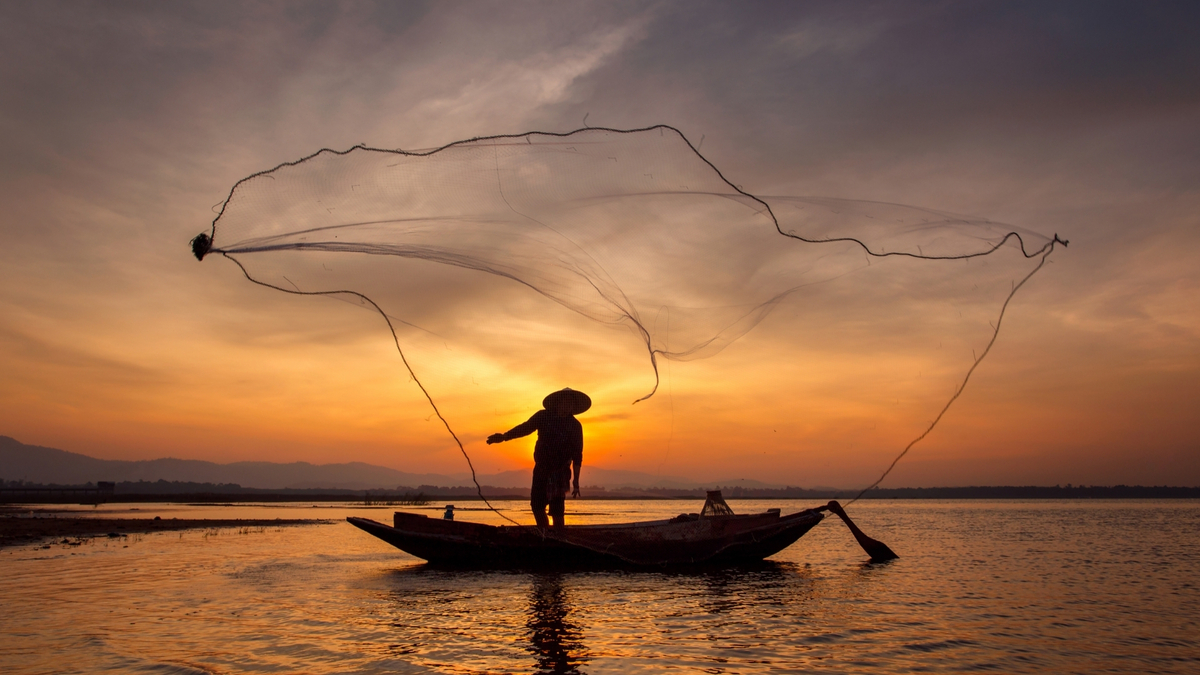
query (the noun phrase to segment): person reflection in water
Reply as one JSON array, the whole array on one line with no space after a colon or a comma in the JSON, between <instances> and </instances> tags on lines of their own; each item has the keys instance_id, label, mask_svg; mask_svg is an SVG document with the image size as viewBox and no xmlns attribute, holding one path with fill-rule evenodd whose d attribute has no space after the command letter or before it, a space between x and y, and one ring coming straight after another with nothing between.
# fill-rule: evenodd
<instances>
[{"instance_id":1,"label":"person reflection in water","mask_svg":"<svg viewBox=\"0 0 1200 675\"><path fill-rule=\"evenodd\" d=\"M530 593L530 605L526 623L530 650L537 662L537 668L532 672L557 675L577 675L581 673L580 667L589 661L589 653L582 641L583 633L581 626L570 618L574 607L558 574L547 574L534 577Z\"/></svg>"},{"instance_id":2,"label":"person reflection in water","mask_svg":"<svg viewBox=\"0 0 1200 675\"><path fill-rule=\"evenodd\" d=\"M573 496L578 498L583 445L582 425L573 417L590 409L591 400L585 393L566 388L544 397L542 410L537 411L530 419L506 432L490 435L487 440L488 445L526 436L537 430L538 435L534 451L534 466L531 493L531 505L537 525L543 528L548 526L546 511L547 506L555 528L564 527L565 498L569 484Z\"/></svg>"}]
</instances>

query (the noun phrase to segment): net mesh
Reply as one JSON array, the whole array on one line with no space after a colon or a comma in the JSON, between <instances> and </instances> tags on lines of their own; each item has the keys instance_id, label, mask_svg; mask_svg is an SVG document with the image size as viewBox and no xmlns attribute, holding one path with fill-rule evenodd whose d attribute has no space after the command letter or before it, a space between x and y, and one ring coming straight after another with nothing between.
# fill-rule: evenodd
<instances>
[{"instance_id":1,"label":"net mesh","mask_svg":"<svg viewBox=\"0 0 1200 675\"><path fill-rule=\"evenodd\" d=\"M754 196L731 183L677 129L662 125L638 130L588 128L565 134L534 133L476 138L419 153L357 146L345 151L324 150L243 179L234 186L209 231L191 242L197 258L216 253L234 261L251 281L289 293L340 296L382 314L400 350L430 336L448 336L486 348L490 335L463 318L502 304L508 318L542 319L548 310L528 298L532 293L602 325L625 328L642 345L651 378L636 400L648 399L658 388L661 359L683 361L711 357L754 328L784 302L792 307L794 339L803 340L806 314L824 327L838 315L845 333L904 331L908 310L953 301L958 320L938 330L975 347L974 364L992 344L1007 300L1061 240L981 219L895 204L797 196ZM421 380L416 380L470 464L465 450ZM870 287L838 284L844 277L866 275Z\"/></svg>"}]
</instances>

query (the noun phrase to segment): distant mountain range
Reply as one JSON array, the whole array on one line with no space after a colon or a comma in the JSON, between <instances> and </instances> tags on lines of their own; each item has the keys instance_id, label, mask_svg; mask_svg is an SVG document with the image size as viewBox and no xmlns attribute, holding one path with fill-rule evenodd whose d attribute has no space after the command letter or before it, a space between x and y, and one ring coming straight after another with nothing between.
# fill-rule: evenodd
<instances>
[{"instance_id":1,"label":"distant mountain range","mask_svg":"<svg viewBox=\"0 0 1200 675\"><path fill-rule=\"evenodd\" d=\"M136 461L104 460L58 449L23 444L10 437L0 435L0 480L66 485L102 481L172 481L237 485L250 488L277 489L389 489L434 486L450 487L471 485L470 474L415 474L360 462L316 465L308 463L238 462L223 464L205 461L168 458ZM709 486L756 488L781 488L785 486L741 479L713 481L702 483L682 478L618 470L609 470L585 464L582 484L608 488L658 488L691 489ZM518 470L477 476L480 484L501 488L518 488L530 485L530 470Z\"/></svg>"}]
</instances>

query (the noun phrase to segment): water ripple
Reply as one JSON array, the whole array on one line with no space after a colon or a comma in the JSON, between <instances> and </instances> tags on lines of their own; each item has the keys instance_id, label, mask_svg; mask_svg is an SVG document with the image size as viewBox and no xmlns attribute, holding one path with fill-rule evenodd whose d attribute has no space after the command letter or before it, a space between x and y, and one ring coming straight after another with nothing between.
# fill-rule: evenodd
<instances>
[{"instance_id":1,"label":"water ripple","mask_svg":"<svg viewBox=\"0 0 1200 675\"><path fill-rule=\"evenodd\" d=\"M1195 673L1200 657L1197 605L1200 553L1195 532L1200 532L1200 503L1189 501L1140 502L867 502L854 505L859 524L904 556L888 564L870 565L838 522L825 523L771 561L748 568L690 573L454 571L432 569L344 524L243 533L150 535L127 542L99 540L77 547L1 551L0 669L7 673L139 672L152 673L463 673L816 672ZM588 503L596 521L675 515L686 504ZM740 512L796 504L733 502ZM269 517L287 517L275 506Z\"/></svg>"}]
</instances>

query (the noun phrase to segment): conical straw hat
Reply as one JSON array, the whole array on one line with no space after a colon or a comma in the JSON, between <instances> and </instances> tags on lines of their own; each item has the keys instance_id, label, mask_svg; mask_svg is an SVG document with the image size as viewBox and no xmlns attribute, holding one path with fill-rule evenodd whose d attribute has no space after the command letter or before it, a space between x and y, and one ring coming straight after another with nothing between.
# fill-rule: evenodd
<instances>
[{"instance_id":1,"label":"conical straw hat","mask_svg":"<svg viewBox=\"0 0 1200 675\"><path fill-rule=\"evenodd\" d=\"M585 393L568 388L554 392L545 397L543 401L543 407L548 410L557 405L560 400L564 401L567 412L571 415L577 415L586 411L591 407L592 403L591 399Z\"/></svg>"}]
</instances>

